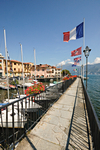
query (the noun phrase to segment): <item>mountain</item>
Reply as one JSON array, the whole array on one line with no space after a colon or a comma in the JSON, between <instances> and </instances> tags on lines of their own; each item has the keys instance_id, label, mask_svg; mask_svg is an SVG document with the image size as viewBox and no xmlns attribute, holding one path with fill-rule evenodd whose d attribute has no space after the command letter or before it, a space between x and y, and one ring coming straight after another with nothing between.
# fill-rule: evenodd
<instances>
[{"instance_id":1,"label":"mountain","mask_svg":"<svg viewBox=\"0 0 100 150\"><path fill-rule=\"evenodd\" d=\"M88 74L100 74L100 63L96 64L88 64ZM68 63L62 66L62 70L66 69L70 71L71 74L75 74L76 73L72 70L76 68L77 68L78 75L79 73L81 68L79 67L81 66L72 67L72 64L70 63ZM84 75L86 72L86 64L84 67ZM61 66L58 66L59 69Z\"/></svg>"},{"instance_id":2,"label":"mountain","mask_svg":"<svg viewBox=\"0 0 100 150\"><path fill-rule=\"evenodd\" d=\"M90 65L88 65L88 73L91 74L100 74L100 63L96 64Z\"/></svg>"}]
</instances>

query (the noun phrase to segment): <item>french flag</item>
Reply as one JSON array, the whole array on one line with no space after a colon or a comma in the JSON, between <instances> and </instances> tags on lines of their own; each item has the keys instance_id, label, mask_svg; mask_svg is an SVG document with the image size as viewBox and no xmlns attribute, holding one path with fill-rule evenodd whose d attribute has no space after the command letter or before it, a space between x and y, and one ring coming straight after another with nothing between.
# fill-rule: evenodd
<instances>
[{"instance_id":1,"label":"french flag","mask_svg":"<svg viewBox=\"0 0 100 150\"><path fill-rule=\"evenodd\" d=\"M80 38L83 37L83 21L82 23L75 27L75 28L68 32L63 32L63 36L64 34L63 39L64 42L68 42L70 40L75 40Z\"/></svg>"}]
</instances>

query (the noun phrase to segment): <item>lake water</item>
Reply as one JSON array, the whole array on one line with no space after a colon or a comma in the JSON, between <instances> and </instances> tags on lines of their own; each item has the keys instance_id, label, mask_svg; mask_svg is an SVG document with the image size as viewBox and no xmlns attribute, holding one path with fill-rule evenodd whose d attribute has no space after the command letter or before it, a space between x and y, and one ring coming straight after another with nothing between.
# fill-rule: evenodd
<instances>
[{"instance_id":1,"label":"lake water","mask_svg":"<svg viewBox=\"0 0 100 150\"><path fill-rule=\"evenodd\" d=\"M100 75L88 75L89 79L87 81L87 88L88 94L94 107L94 108L99 119L100 121ZM84 83L86 86L86 82L84 79Z\"/></svg>"}]
</instances>

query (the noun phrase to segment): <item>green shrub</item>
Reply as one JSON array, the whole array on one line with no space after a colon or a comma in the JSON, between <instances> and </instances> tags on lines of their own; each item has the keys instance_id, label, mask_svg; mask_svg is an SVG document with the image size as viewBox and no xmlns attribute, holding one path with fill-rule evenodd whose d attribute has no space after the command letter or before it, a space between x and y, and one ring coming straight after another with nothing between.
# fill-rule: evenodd
<instances>
[{"instance_id":1,"label":"green shrub","mask_svg":"<svg viewBox=\"0 0 100 150\"><path fill-rule=\"evenodd\" d=\"M15 81L12 81L11 84L14 85L19 84L18 80L16 78L16 84Z\"/></svg>"}]
</instances>

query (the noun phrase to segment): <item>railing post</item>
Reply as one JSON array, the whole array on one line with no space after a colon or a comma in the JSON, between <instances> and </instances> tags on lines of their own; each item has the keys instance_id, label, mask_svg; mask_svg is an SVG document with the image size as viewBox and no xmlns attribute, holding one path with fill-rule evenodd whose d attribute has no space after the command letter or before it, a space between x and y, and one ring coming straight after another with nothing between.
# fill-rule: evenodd
<instances>
[{"instance_id":1,"label":"railing post","mask_svg":"<svg viewBox=\"0 0 100 150\"><path fill-rule=\"evenodd\" d=\"M25 98L25 119L27 120L28 115L27 114L27 98ZM25 123L24 128L24 135L26 135L26 133L27 127ZM27 122L27 121L26 120L26 122Z\"/></svg>"},{"instance_id":2,"label":"railing post","mask_svg":"<svg viewBox=\"0 0 100 150\"><path fill-rule=\"evenodd\" d=\"M18 100L17 104L18 116L18 127L20 127L19 115L19 102Z\"/></svg>"},{"instance_id":3,"label":"railing post","mask_svg":"<svg viewBox=\"0 0 100 150\"><path fill-rule=\"evenodd\" d=\"M6 142L8 145L8 107L6 107Z\"/></svg>"},{"instance_id":4,"label":"railing post","mask_svg":"<svg viewBox=\"0 0 100 150\"><path fill-rule=\"evenodd\" d=\"M15 134L14 121L14 102L12 105L12 121L13 133L13 150L15 147Z\"/></svg>"}]
</instances>

